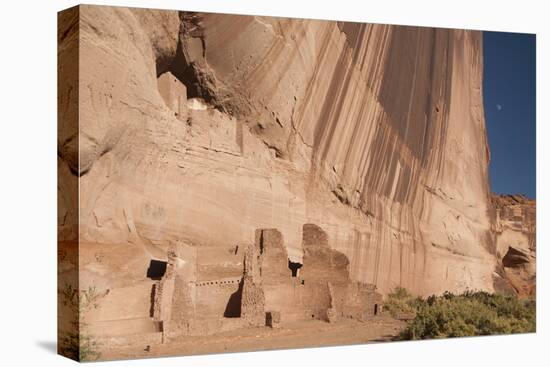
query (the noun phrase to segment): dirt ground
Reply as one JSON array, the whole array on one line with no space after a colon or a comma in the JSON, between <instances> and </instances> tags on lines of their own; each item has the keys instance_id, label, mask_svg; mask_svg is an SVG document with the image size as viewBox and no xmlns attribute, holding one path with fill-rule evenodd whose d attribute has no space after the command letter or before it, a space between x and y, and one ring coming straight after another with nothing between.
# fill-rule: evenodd
<instances>
[{"instance_id":1,"label":"dirt ground","mask_svg":"<svg viewBox=\"0 0 550 367\"><path fill-rule=\"evenodd\" d=\"M273 329L266 327L240 329L208 336L192 336L182 337L165 344L153 345L136 345L111 349L102 349L100 360L127 359L164 356L189 355L267 350L357 344L390 341L395 338L404 327L405 322L382 316L365 322L361 322L353 320L345 320L335 323L329 323L317 320L288 323L277 329Z\"/></svg>"}]
</instances>

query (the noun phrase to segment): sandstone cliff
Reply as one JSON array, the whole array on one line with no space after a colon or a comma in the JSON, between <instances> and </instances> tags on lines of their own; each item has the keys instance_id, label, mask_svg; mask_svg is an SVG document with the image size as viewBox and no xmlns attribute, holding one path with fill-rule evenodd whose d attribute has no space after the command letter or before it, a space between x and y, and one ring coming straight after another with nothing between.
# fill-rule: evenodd
<instances>
[{"instance_id":1,"label":"sandstone cliff","mask_svg":"<svg viewBox=\"0 0 550 367\"><path fill-rule=\"evenodd\" d=\"M197 259L199 278L242 276L242 260L230 260L231 249L253 243L256 228L276 228L282 233L288 255L293 262L303 263L302 233L305 224L316 224L327 233L329 246L347 255L351 279L376 285L383 294L400 285L420 295L470 289L494 290L495 272L503 255L494 236L487 168L489 159L482 100L482 33L473 31L247 16L190 13L82 5L74 37L60 38L60 49L72 50L68 42L79 42L79 80L60 100L60 120L69 118L70 106L79 106L79 130L59 128L59 170L69 177L79 177L80 209L77 216L71 199L63 200L67 187L60 183L60 241L80 240L80 284L112 289L98 319L108 319L150 312L137 300L121 309L119 301L129 298L122 288L149 298L146 274L151 259L166 260L167 249L174 243L185 244Z\"/></svg>"}]
</instances>

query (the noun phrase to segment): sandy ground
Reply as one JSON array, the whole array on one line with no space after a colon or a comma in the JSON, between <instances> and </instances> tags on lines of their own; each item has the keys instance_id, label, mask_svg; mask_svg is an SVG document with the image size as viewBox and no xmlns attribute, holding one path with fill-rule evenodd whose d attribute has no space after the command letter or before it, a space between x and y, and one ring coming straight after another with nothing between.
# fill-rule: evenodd
<instances>
[{"instance_id":1,"label":"sandy ground","mask_svg":"<svg viewBox=\"0 0 550 367\"><path fill-rule=\"evenodd\" d=\"M203 354L252 351L342 345L389 341L396 337L406 324L402 321L395 320L389 317L378 317L366 322L360 322L352 320L344 320L337 323L328 323L321 321L305 321L286 324L277 329L272 329L267 327L240 329L209 336L189 336L174 340L166 344L148 346L144 345L136 345L114 349L105 349L101 351L101 360L142 358L164 356Z\"/></svg>"}]
</instances>

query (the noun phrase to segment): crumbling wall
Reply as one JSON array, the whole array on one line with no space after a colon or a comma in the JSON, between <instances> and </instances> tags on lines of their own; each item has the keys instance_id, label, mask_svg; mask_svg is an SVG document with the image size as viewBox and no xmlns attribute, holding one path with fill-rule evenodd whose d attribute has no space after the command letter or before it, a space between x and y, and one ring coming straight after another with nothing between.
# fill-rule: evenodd
<instances>
[{"instance_id":1,"label":"crumbling wall","mask_svg":"<svg viewBox=\"0 0 550 367\"><path fill-rule=\"evenodd\" d=\"M350 278L349 271L349 261L346 255L329 247L327 233L320 227L314 224L305 224L303 227L304 266L302 272L302 276L306 281L329 282L335 284L348 282Z\"/></svg>"},{"instance_id":2,"label":"crumbling wall","mask_svg":"<svg viewBox=\"0 0 550 367\"><path fill-rule=\"evenodd\" d=\"M377 315L382 309L383 296L376 291L376 287L375 285L356 282L351 282L346 288L346 301L343 305L342 314L345 317L351 318L359 320L364 320Z\"/></svg>"},{"instance_id":3,"label":"crumbling wall","mask_svg":"<svg viewBox=\"0 0 550 367\"><path fill-rule=\"evenodd\" d=\"M168 252L168 262L166 272L162 279L157 283L153 303L153 317L163 323L163 332L166 338L179 335L189 332L190 322L196 318L195 282L196 278L196 249L191 246L183 244L177 244L172 246Z\"/></svg>"},{"instance_id":4,"label":"crumbling wall","mask_svg":"<svg viewBox=\"0 0 550 367\"><path fill-rule=\"evenodd\" d=\"M239 327L241 323L241 302L243 287L243 267L242 252L237 245L225 248L199 248L195 246L179 243L170 247L167 255L168 261L166 273L155 285L153 296L152 314L155 319L163 323L164 336L169 338L181 335L206 335Z\"/></svg>"},{"instance_id":5,"label":"crumbling wall","mask_svg":"<svg viewBox=\"0 0 550 367\"><path fill-rule=\"evenodd\" d=\"M104 294L101 298L99 307L90 309L87 314L88 322L91 324L98 322L129 319L140 319L149 318L151 313L151 293L154 282L149 279L110 289L104 289L98 288L97 291Z\"/></svg>"},{"instance_id":6,"label":"crumbling wall","mask_svg":"<svg viewBox=\"0 0 550 367\"><path fill-rule=\"evenodd\" d=\"M249 246L246 251L245 256L242 295L241 317L247 324L255 326L265 326L265 298L258 261L259 256L257 246Z\"/></svg>"},{"instance_id":7,"label":"crumbling wall","mask_svg":"<svg viewBox=\"0 0 550 367\"><path fill-rule=\"evenodd\" d=\"M163 277L153 287L153 309L152 316L154 319L159 321L171 319L172 305L172 301L174 296L175 276L175 268L176 255L174 251L168 251L168 259L166 271Z\"/></svg>"},{"instance_id":8,"label":"crumbling wall","mask_svg":"<svg viewBox=\"0 0 550 367\"><path fill-rule=\"evenodd\" d=\"M197 250L197 268L195 288L196 300L196 308L201 311L196 318L207 319L239 318L240 314L240 301L242 290L242 286L244 245L226 246L228 247L199 247Z\"/></svg>"},{"instance_id":9,"label":"crumbling wall","mask_svg":"<svg viewBox=\"0 0 550 367\"><path fill-rule=\"evenodd\" d=\"M341 317L350 317L358 319L364 319L375 314L375 305L380 304L382 300L381 295L375 292L376 286L351 281L349 273L349 262L346 255L329 247L327 234L322 228L314 224L305 224L303 228L303 265L298 273L293 276L282 234L276 229L260 229L256 231L256 244L254 248L265 298L265 312L278 312L281 321L316 319L328 321L335 321Z\"/></svg>"},{"instance_id":10,"label":"crumbling wall","mask_svg":"<svg viewBox=\"0 0 550 367\"><path fill-rule=\"evenodd\" d=\"M288 255L285 247L282 233L276 229L257 229L255 235L256 252L258 253L259 272L265 284L268 285L286 283L292 273L288 267Z\"/></svg>"},{"instance_id":11,"label":"crumbling wall","mask_svg":"<svg viewBox=\"0 0 550 367\"><path fill-rule=\"evenodd\" d=\"M243 251L239 252L239 246L225 248L198 250L195 246L180 245L172 246L167 255L168 261L165 274L155 286L153 305L153 316L155 320L162 321L164 336L169 337L180 335L204 335L245 326L267 326L276 327L287 321L315 319L334 322L341 318L352 318L362 320L375 315L382 296L375 292L375 286L351 281L349 274L349 261L345 255L329 247L326 232L315 224L306 224L303 228L303 265L300 273L292 271L283 236L277 229L257 229L255 235L255 243L246 247L242 263L238 261ZM235 270L239 263L242 267L242 277L235 277Z\"/></svg>"},{"instance_id":12,"label":"crumbling wall","mask_svg":"<svg viewBox=\"0 0 550 367\"><path fill-rule=\"evenodd\" d=\"M241 291L240 280L230 279L217 279L208 281L201 282L196 285L196 301L195 308L200 311L197 314L197 318L212 319L220 319L226 317L239 317L240 311L238 308L240 304L239 300Z\"/></svg>"},{"instance_id":13,"label":"crumbling wall","mask_svg":"<svg viewBox=\"0 0 550 367\"><path fill-rule=\"evenodd\" d=\"M295 318L295 314L297 310L301 309L301 300L299 295L292 280L292 273L288 265L289 258L284 243L284 239L282 233L276 229L258 229L255 233L255 250L258 257L258 268L265 294L265 310L271 312L280 312L287 321L290 318Z\"/></svg>"},{"instance_id":14,"label":"crumbling wall","mask_svg":"<svg viewBox=\"0 0 550 367\"><path fill-rule=\"evenodd\" d=\"M327 310L331 308L333 313L341 314L345 297L345 290L347 286L351 281L349 275L349 261L346 256L342 253L329 247L328 242L328 237L325 231L315 224L305 224L303 227L303 247L304 251L303 262L303 267L301 270L301 277L305 286L304 293L308 294L304 299L304 306L311 318L328 320Z\"/></svg>"}]
</instances>

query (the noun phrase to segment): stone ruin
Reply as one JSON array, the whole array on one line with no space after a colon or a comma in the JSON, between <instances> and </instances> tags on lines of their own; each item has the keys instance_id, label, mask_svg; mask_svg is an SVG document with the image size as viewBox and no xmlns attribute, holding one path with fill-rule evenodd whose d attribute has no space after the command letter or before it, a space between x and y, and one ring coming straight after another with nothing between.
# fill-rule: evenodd
<instances>
[{"instance_id":1,"label":"stone ruin","mask_svg":"<svg viewBox=\"0 0 550 367\"><path fill-rule=\"evenodd\" d=\"M197 248L179 244L172 247L168 252L166 271L153 287L152 298L152 317L162 325L162 341L182 335L205 335L228 330L252 326L257 327L265 326L275 328L286 322L305 320L322 320L330 323L346 318L364 321L377 315L381 309L382 297L373 285L350 280L348 258L342 253L329 247L326 233L318 225L306 224L303 228L303 262L292 261L287 254L282 235L277 229L257 229L255 237L255 244L247 246L241 255L238 245L232 255L242 260L242 275L240 279L220 278L216 280L202 280L201 273L208 270L197 260Z\"/></svg>"}]
</instances>

